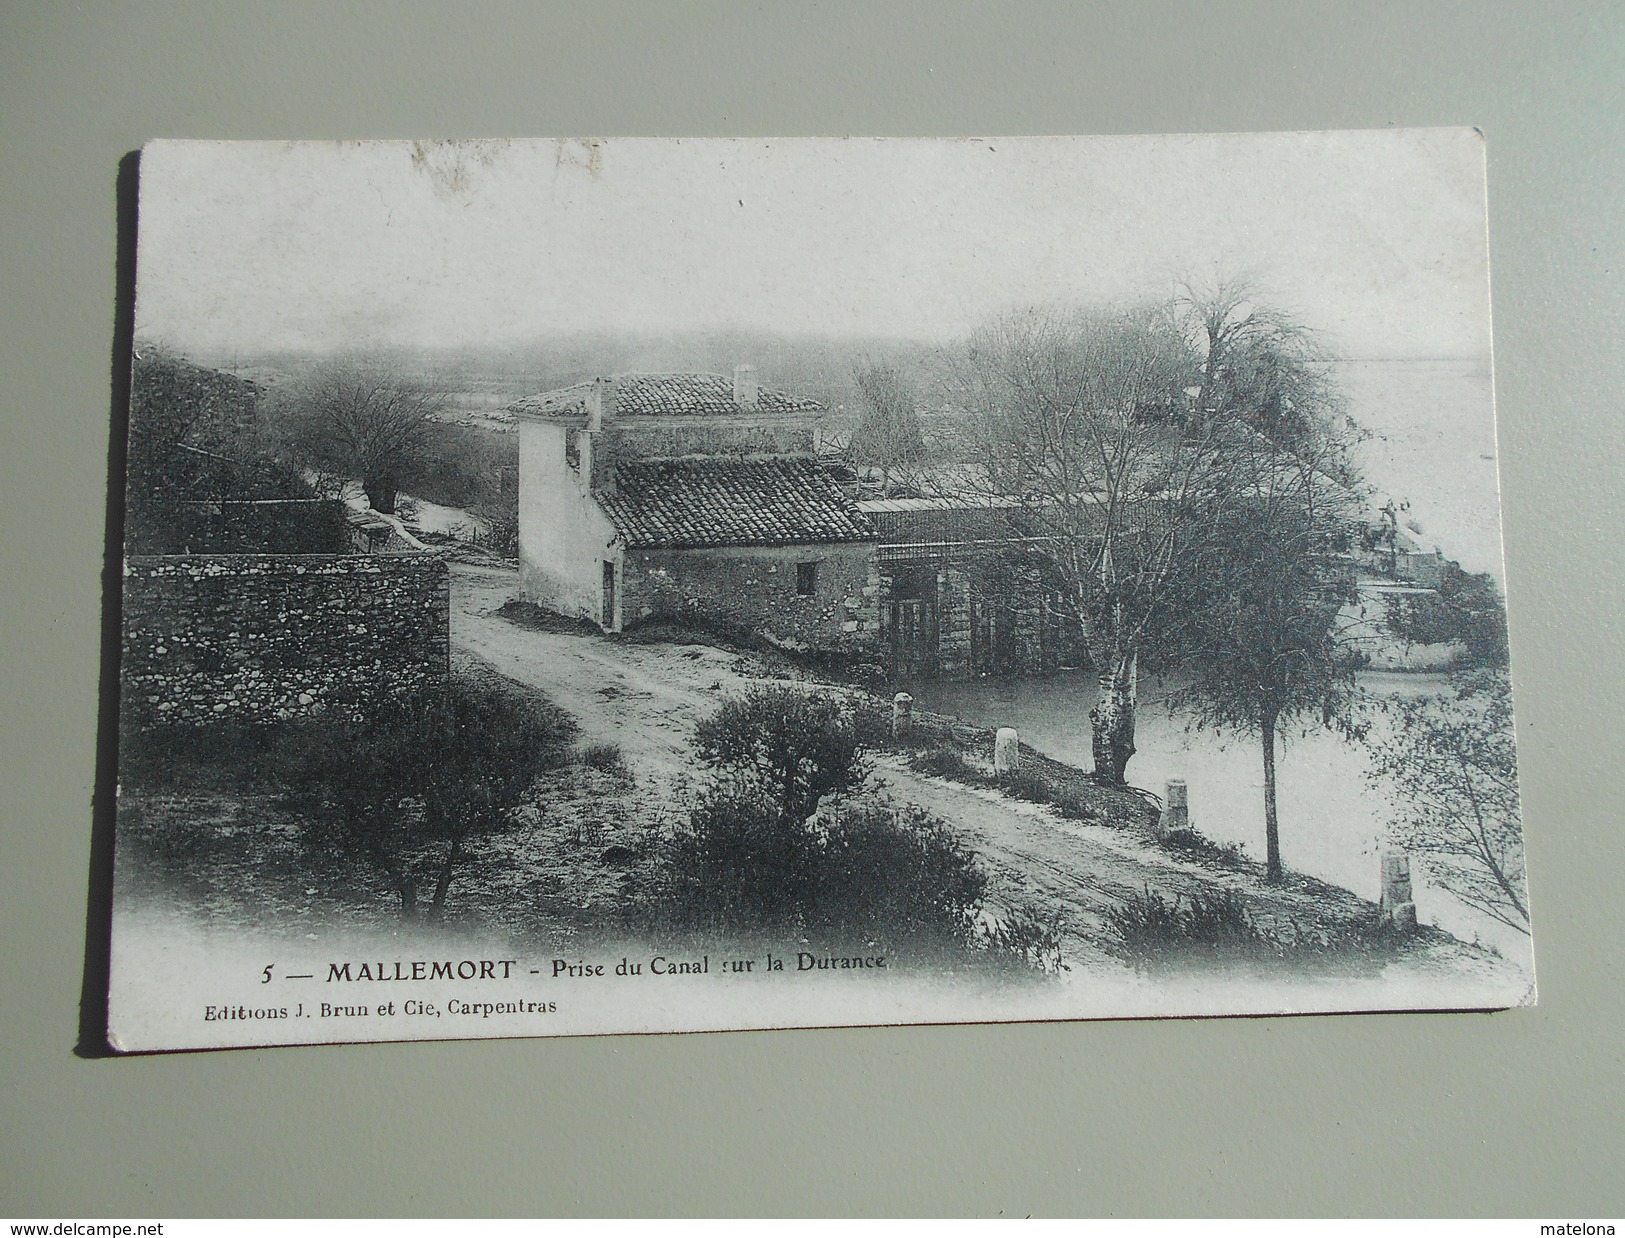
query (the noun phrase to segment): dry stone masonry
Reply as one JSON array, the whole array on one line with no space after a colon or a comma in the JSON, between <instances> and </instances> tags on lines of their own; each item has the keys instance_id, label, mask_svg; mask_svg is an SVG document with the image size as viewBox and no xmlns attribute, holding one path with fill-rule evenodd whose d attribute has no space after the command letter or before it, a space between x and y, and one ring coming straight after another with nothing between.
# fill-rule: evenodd
<instances>
[{"instance_id":1,"label":"dry stone masonry","mask_svg":"<svg viewBox=\"0 0 1625 1238\"><path fill-rule=\"evenodd\" d=\"M369 700L412 695L444 683L449 673L449 574L445 563L432 555L185 555L127 557L124 574L123 712L128 723L269 722Z\"/></svg>"}]
</instances>

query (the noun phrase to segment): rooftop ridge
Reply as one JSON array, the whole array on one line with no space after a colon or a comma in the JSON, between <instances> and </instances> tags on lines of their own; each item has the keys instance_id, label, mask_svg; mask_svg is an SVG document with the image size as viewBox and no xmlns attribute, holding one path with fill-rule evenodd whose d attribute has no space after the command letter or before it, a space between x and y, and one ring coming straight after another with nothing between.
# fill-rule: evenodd
<instances>
[{"instance_id":1,"label":"rooftop ridge","mask_svg":"<svg viewBox=\"0 0 1625 1238\"><path fill-rule=\"evenodd\" d=\"M735 400L735 380L731 376L701 371L627 371L581 380L575 383L524 396L505 407L516 414L574 415L595 386L604 385L614 389L615 416L713 416L811 414L826 411L824 403L766 386L755 388L755 402L745 406Z\"/></svg>"}]
</instances>

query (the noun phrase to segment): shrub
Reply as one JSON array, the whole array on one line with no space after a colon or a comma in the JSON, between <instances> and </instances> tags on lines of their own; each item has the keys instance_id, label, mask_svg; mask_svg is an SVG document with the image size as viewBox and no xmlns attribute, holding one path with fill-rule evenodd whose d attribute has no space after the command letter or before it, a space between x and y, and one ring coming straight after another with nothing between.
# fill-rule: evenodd
<instances>
[{"instance_id":1,"label":"shrub","mask_svg":"<svg viewBox=\"0 0 1625 1238\"><path fill-rule=\"evenodd\" d=\"M329 730L323 723L302 722L279 729L269 725L247 725L233 721L210 722L198 725L156 723L142 726L129 721L120 729L119 774L121 785L146 789L207 785L222 779L246 788L274 779L283 734L293 728Z\"/></svg>"},{"instance_id":2,"label":"shrub","mask_svg":"<svg viewBox=\"0 0 1625 1238\"><path fill-rule=\"evenodd\" d=\"M777 805L782 821L805 822L824 795L854 788L868 771L857 731L840 702L828 693L806 693L784 684L752 688L744 696L726 701L716 713L699 722L693 741L701 761L734 780L746 783L763 799Z\"/></svg>"},{"instance_id":3,"label":"shrub","mask_svg":"<svg viewBox=\"0 0 1625 1238\"><path fill-rule=\"evenodd\" d=\"M581 764L603 772L624 775L628 772L619 746L611 743L592 744L583 749L579 757Z\"/></svg>"},{"instance_id":4,"label":"shrub","mask_svg":"<svg viewBox=\"0 0 1625 1238\"><path fill-rule=\"evenodd\" d=\"M736 932L767 929L825 936L838 941L874 941L925 949L973 950L987 878L974 857L941 820L913 807L898 808L868 797L843 800L806 823L786 824L775 801L747 783L717 785L696 807L689 822L663 846L658 906L663 918L679 927Z\"/></svg>"},{"instance_id":5,"label":"shrub","mask_svg":"<svg viewBox=\"0 0 1625 1238\"><path fill-rule=\"evenodd\" d=\"M1231 891L1173 897L1170 901L1148 888L1143 896L1107 911L1107 924L1115 933L1114 951L1140 971L1205 961L1249 961L1291 965L1376 965L1395 955L1406 939L1403 933L1378 923L1302 928L1294 922L1285 929L1260 925L1249 912L1242 897Z\"/></svg>"},{"instance_id":6,"label":"shrub","mask_svg":"<svg viewBox=\"0 0 1625 1238\"><path fill-rule=\"evenodd\" d=\"M1064 818L1082 821L1098 821L1102 819L1102 815L1098 808L1085 793L1074 787L1063 784L1052 789L1050 801L1058 814Z\"/></svg>"},{"instance_id":7,"label":"shrub","mask_svg":"<svg viewBox=\"0 0 1625 1238\"><path fill-rule=\"evenodd\" d=\"M818 827L813 848L818 866L808 887L804 919L805 926L842 937L883 935L894 942L949 944L962 947L971 943L988 881L976 860L941 819L912 806L899 809L873 799L846 801Z\"/></svg>"},{"instance_id":8,"label":"shrub","mask_svg":"<svg viewBox=\"0 0 1625 1238\"><path fill-rule=\"evenodd\" d=\"M486 532L483 538L477 538L490 550L502 558L513 559L519 558L519 524L517 508L511 505L478 506L472 513L485 524Z\"/></svg>"},{"instance_id":9,"label":"shrub","mask_svg":"<svg viewBox=\"0 0 1625 1238\"><path fill-rule=\"evenodd\" d=\"M1171 833L1161 840L1164 847L1192 858L1230 869L1244 869L1249 864L1239 843L1218 843L1190 830Z\"/></svg>"},{"instance_id":10,"label":"shrub","mask_svg":"<svg viewBox=\"0 0 1625 1238\"><path fill-rule=\"evenodd\" d=\"M785 826L779 804L753 786L737 784L714 787L695 807L685 828L679 828L662 849L663 870L659 900L663 917L689 928L740 930L795 926L800 918L813 866L813 836L801 826Z\"/></svg>"},{"instance_id":11,"label":"shrub","mask_svg":"<svg viewBox=\"0 0 1625 1238\"><path fill-rule=\"evenodd\" d=\"M1256 953L1266 943L1247 911L1244 901L1232 891L1219 891L1207 896L1176 896L1169 901L1147 887L1143 897L1109 909L1105 920L1117 937L1117 952L1136 966L1153 965L1174 956Z\"/></svg>"},{"instance_id":12,"label":"shrub","mask_svg":"<svg viewBox=\"0 0 1625 1238\"><path fill-rule=\"evenodd\" d=\"M986 780L983 772L967 759L958 748L950 744L944 743L912 754L909 759L910 766L919 772L964 783L978 783Z\"/></svg>"},{"instance_id":13,"label":"shrub","mask_svg":"<svg viewBox=\"0 0 1625 1238\"><path fill-rule=\"evenodd\" d=\"M1004 920L992 921L980 930L985 949L1047 974L1055 974L1068 969L1062 958L1060 924L1058 920L1046 922L1027 910L1019 909L1008 914Z\"/></svg>"},{"instance_id":14,"label":"shrub","mask_svg":"<svg viewBox=\"0 0 1625 1238\"><path fill-rule=\"evenodd\" d=\"M1386 627L1405 641L1418 644L1433 644L1458 640L1463 646L1460 668L1506 667L1508 659L1506 616L1500 593L1491 575L1465 573L1456 563L1447 564L1437 593L1398 597L1388 606Z\"/></svg>"},{"instance_id":15,"label":"shrub","mask_svg":"<svg viewBox=\"0 0 1625 1238\"><path fill-rule=\"evenodd\" d=\"M889 709L884 709L868 703L854 711L853 725L860 744L868 749L883 749L891 744L891 723Z\"/></svg>"},{"instance_id":16,"label":"shrub","mask_svg":"<svg viewBox=\"0 0 1625 1238\"><path fill-rule=\"evenodd\" d=\"M458 865L468 859L467 846L475 836L502 828L508 813L544 770L561 763L573 724L541 698L494 676L452 678L445 690L408 701L375 704L349 722L287 731L277 759L291 799L306 815L305 839L312 848L374 868L398 895L403 919L417 915L420 888L432 881L431 909L441 914Z\"/></svg>"},{"instance_id":17,"label":"shrub","mask_svg":"<svg viewBox=\"0 0 1625 1238\"><path fill-rule=\"evenodd\" d=\"M1041 773L1030 766L1023 766L1015 770L998 775L999 786L1011 797L1029 802L1049 804L1053 797L1053 789L1049 780Z\"/></svg>"}]
</instances>

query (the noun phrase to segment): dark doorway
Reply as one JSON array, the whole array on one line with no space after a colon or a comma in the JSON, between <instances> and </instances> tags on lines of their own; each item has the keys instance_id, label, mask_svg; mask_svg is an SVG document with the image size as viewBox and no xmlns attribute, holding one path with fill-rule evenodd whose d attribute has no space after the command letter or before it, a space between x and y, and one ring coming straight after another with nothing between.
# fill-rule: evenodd
<instances>
[{"instance_id":1,"label":"dark doorway","mask_svg":"<svg viewBox=\"0 0 1625 1238\"><path fill-rule=\"evenodd\" d=\"M933 566L910 566L896 568L893 574L892 599L887 609L890 673L896 679L935 675L938 671L938 591L937 572Z\"/></svg>"},{"instance_id":2,"label":"dark doorway","mask_svg":"<svg viewBox=\"0 0 1625 1238\"><path fill-rule=\"evenodd\" d=\"M604 561L602 566L603 592L601 625L607 630L613 630L615 626L616 604L616 564L612 561Z\"/></svg>"}]
</instances>

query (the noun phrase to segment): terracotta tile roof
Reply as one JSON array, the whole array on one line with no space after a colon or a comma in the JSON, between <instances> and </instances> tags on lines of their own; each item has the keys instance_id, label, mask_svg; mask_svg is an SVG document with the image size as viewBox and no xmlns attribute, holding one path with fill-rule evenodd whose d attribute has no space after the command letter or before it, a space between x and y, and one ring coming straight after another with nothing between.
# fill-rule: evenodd
<instances>
[{"instance_id":1,"label":"terracotta tile roof","mask_svg":"<svg viewBox=\"0 0 1625 1238\"><path fill-rule=\"evenodd\" d=\"M632 461L617 467L617 494L597 496L629 547L689 547L808 544L875 540L875 530L816 461L804 458L714 459Z\"/></svg>"},{"instance_id":2,"label":"terracotta tile roof","mask_svg":"<svg viewBox=\"0 0 1625 1238\"><path fill-rule=\"evenodd\" d=\"M734 400L734 385L731 377L710 374L685 373L681 374L634 374L615 376L615 407L617 416L716 415L738 414L741 410ZM822 412L824 406L817 401L795 397L777 390L760 387L755 412L769 414Z\"/></svg>"},{"instance_id":3,"label":"terracotta tile roof","mask_svg":"<svg viewBox=\"0 0 1625 1238\"><path fill-rule=\"evenodd\" d=\"M592 383L586 382L559 389L534 394L515 401L507 406L505 411L516 414L567 418L585 416L587 395Z\"/></svg>"},{"instance_id":4,"label":"terracotta tile roof","mask_svg":"<svg viewBox=\"0 0 1625 1238\"><path fill-rule=\"evenodd\" d=\"M615 411L619 417L652 416L700 416L737 415L743 410L734 402L732 377L698 373L670 374L626 374L613 376ZM582 416L591 381L522 398L508 406L508 412L555 417ZM817 401L796 397L775 389L760 387L754 414L803 414L821 412L825 406Z\"/></svg>"}]
</instances>

